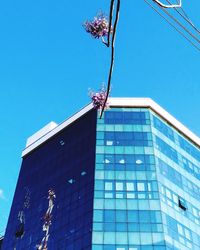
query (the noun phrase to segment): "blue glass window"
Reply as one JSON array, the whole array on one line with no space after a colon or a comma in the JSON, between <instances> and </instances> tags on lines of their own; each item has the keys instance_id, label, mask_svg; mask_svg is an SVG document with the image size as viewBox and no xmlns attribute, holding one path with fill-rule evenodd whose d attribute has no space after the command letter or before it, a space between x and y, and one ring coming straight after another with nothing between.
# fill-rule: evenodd
<instances>
[{"instance_id":1,"label":"blue glass window","mask_svg":"<svg viewBox=\"0 0 200 250\"><path fill-rule=\"evenodd\" d=\"M170 146L165 142L163 140L156 136L156 143L159 150L168 157L175 162L178 163L178 156L177 151Z\"/></svg>"},{"instance_id":2,"label":"blue glass window","mask_svg":"<svg viewBox=\"0 0 200 250\"><path fill-rule=\"evenodd\" d=\"M149 140L150 134L149 136L147 132L105 132L104 143L104 145L111 146L111 145L114 146L152 146L152 142Z\"/></svg>"},{"instance_id":3,"label":"blue glass window","mask_svg":"<svg viewBox=\"0 0 200 250\"><path fill-rule=\"evenodd\" d=\"M183 138L184 137L179 136L178 138L179 138L180 147L186 151L186 152L190 154L196 159L199 161L200 161L200 151L194 146Z\"/></svg>"},{"instance_id":4,"label":"blue glass window","mask_svg":"<svg viewBox=\"0 0 200 250\"><path fill-rule=\"evenodd\" d=\"M104 221L107 222L115 222L115 211L113 210L105 210L104 213Z\"/></svg>"},{"instance_id":5,"label":"blue glass window","mask_svg":"<svg viewBox=\"0 0 200 250\"><path fill-rule=\"evenodd\" d=\"M113 111L109 111L104 113L104 118L105 124L138 124L142 125L149 124L148 120L146 119L147 113L148 112L123 112Z\"/></svg>"},{"instance_id":6,"label":"blue glass window","mask_svg":"<svg viewBox=\"0 0 200 250\"><path fill-rule=\"evenodd\" d=\"M153 116L153 124L156 129L157 129L167 137L171 140L174 141L174 134L173 130L158 118L155 116Z\"/></svg>"}]
</instances>

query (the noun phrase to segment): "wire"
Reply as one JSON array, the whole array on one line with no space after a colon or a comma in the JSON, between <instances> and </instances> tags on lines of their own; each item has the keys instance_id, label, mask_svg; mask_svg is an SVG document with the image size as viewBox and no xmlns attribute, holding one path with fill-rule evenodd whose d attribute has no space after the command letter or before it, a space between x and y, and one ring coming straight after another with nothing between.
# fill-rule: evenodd
<instances>
[{"instance_id":1,"label":"wire","mask_svg":"<svg viewBox=\"0 0 200 250\"><path fill-rule=\"evenodd\" d=\"M120 0L117 0L116 16L115 19L113 30L113 32L111 44L111 60L109 73L108 80L106 95L102 109L101 108L100 119L101 119L107 102L110 91L111 85L112 74L113 70L114 62L115 49L115 45L116 31L119 18L120 8Z\"/></svg>"},{"instance_id":2,"label":"wire","mask_svg":"<svg viewBox=\"0 0 200 250\"><path fill-rule=\"evenodd\" d=\"M179 0L179 3L177 4L172 4L168 5L164 4L158 0L152 0L155 2L161 7L164 8L181 8L182 6L182 0Z\"/></svg>"},{"instance_id":3,"label":"wire","mask_svg":"<svg viewBox=\"0 0 200 250\"><path fill-rule=\"evenodd\" d=\"M180 21L179 21L165 9L162 8L162 7L158 7L164 12L165 12L166 16L167 15L183 29L191 36L192 36L194 40L196 40L199 44L200 42L199 38L198 38L190 31L183 25L182 25Z\"/></svg>"},{"instance_id":4,"label":"wire","mask_svg":"<svg viewBox=\"0 0 200 250\"><path fill-rule=\"evenodd\" d=\"M195 26L189 18L185 11L184 11L182 7L181 8L181 9L184 14L184 15L176 8L173 9L189 24L200 34L200 30L197 28ZM168 0L165 0L170 4L172 3Z\"/></svg>"},{"instance_id":5,"label":"wire","mask_svg":"<svg viewBox=\"0 0 200 250\"><path fill-rule=\"evenodd\" d=\"M199 51L200 51L200 48L192 41L181 31L170 21L163 15L150 3L146 0L144 0L153 10L157 12L158 16L159 15L171 26L182 36L193 46Z\"/></svg>"},{"instance_id":6,"label":"wire","mask_svg":"<svg viewBox=\"0 0 200 250\"><path fill-rule=\"evenodd\" d=\"M182 6L180 8L183 13L185 16L185 17L189 19L188 15L187 14L184 10ZM176 0L176 1L178 5L178 0Z\"/></svg>"},{"instance_id":7,"label":"wire","mask_svg":"<svg viewBox=\"0 0 200 250\"><path fill-rule=\"evenodd\" d=\"M100 114L100 119L101 119L110 93L112 76L114 64L115 49L115 45L116 31L119 18L120 6L120 0L117 0L117 4L115 20L113 30L112 27L112 23L114 8L114 1L116 0L111 0L110 6L109 25L108 35L107 44L105 41L104 44L108 47L110 47L110 40L111 32L112 30L111 51L111 57L110 68L108 78L107 88L106 95ZM166 10L166 6L162 6L158 0L152 0L157 3L158 7L171 19L195 40L200 44L200 40L178 20ZM150 3L146 0L143 0L155 11L171 26L182 36L193 46L200 52L200 48L179 29L174 24L162 14ZM176 5L172 5L170 1L166 0L170 5L169 9L170 8L172 8L188 23L200 34L200 32L190 20L185 12L182 7L181 0L179 4L181 6ZM176 7L180 7L184 15L179 11L178 11Z\"/></svg>"}]
</instances>

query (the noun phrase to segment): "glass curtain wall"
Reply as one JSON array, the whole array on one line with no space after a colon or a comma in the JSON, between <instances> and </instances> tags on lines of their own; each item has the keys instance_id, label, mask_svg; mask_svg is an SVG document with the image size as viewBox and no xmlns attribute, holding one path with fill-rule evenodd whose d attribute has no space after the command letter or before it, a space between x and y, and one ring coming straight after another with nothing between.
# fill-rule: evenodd
<instances>
[{"instance_id":1,"label":"glass curtain wall","mask_svg":"<svg viewBox=\"0 0 200 250\"><path fill-rule=\"evenodd\" d=\"M96 166L95 173L95 181L94 204L92 250L166 250L165 246L161 210L160 206L158 185L156 173L156 164L154 154L150 112L148 109L124 108L112 108L104 113L103 119L98 119L97 126Z\"/></svg>"},{"instance_id":2,"label":"glass curtain wall","mask_svg":"<svg viewBox=\"0 0 200 250\"><path fill-rule=\"evenodd\" d=\"M166 245L168 250L176 250L180 249L191 250L196 250L200 249L200 152L199 148L161 119L156 114L151 113L151 118L153 137L153 142L155 149L157 175L161 205L162 216L163 222Z\"/></svg>"},{"instance_id":3,"label":"glass curtain wall","mask_svg":"<svg viewBox=\"0 0 200 250\"><path fill-rule=\"evenodd\" d=\"M23 159L22 165L12 206L5 236L3 243L3 250L33 250L37 249L60 250L90 250L92 241L91 236L92 227L93 205L95 152L96 138L96 111L93 110L88 113L67 127L58 134L51 138L38 148L33 151Z\"/></svg>"}]
</instances>

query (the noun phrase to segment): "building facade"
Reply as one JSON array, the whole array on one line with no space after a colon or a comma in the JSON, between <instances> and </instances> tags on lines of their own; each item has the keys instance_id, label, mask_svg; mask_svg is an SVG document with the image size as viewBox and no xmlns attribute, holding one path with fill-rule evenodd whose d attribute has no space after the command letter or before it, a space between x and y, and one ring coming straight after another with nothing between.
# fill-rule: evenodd
<instances>
[{"instance_id":1,"label":"building facade","mask_svg":"<svg viewBox=\"0 0 200 250\"><path fill-rule=\"evenodd\" d=\"M98 112L89 105L60 125L51 124L30 138L26 147L22 154L23 160L5 235L3 246L4 250L16 249L25 250L29 249L72 250L200 250L200 139L154 102L150 99L134 98L111 98L109 102L110 108L105 111L101 120Z\"/></svg>"},{"instance_id":2,"label":"building facade","mask_svg":"<svg viewBox=\"0 0 200 250\"><path fill-rule=\"evenodd\" d=\"M3 239L4 238L0 236L0 250L2 249Z\"/></svg>"}]
</instances>

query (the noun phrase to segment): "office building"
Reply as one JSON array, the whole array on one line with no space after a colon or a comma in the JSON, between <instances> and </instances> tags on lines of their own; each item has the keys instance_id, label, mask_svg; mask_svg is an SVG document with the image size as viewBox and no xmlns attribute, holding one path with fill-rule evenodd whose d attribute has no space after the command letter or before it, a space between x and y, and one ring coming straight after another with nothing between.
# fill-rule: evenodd
<instances>
[{"instance_id":1,"label":"office building","mask_svg":"<svg viewBox=\"0 0 200 250\"><path fill-rule=\"evenodd\" d=\"M57 250L200 250L200 139L152 100L147 98L109 98L109 107L104 113L102 119L99 119L99 112L90 104L70 118L58 125L52 122L27 140L27 144L22 154L23 159L3 244L3 250L19 249L24 250L40 249Z\"/></svg>"}]
</instances>

